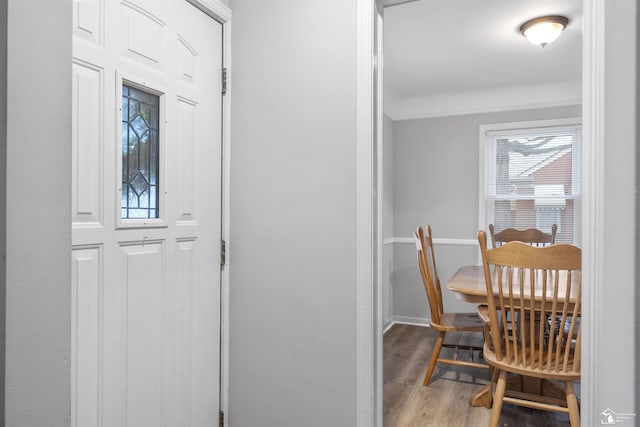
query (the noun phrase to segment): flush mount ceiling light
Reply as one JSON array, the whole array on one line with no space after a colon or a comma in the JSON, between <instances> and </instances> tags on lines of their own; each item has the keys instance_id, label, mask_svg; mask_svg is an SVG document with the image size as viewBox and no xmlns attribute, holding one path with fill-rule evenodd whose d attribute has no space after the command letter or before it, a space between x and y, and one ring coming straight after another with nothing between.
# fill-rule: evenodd
<instances>
[{"instance_id":1,"label":"flush mount ceiling light","mask_svg":"<svg viewBox=\"0 0 640 427\"><path fill-rule=\"evenodd\" d=\"M561 16L543 16L528 21L522 24L519 29L523 36L529 40L532 44L544 47L558 38L569 22L568 18Z\"/></svg>"}]
</instances>

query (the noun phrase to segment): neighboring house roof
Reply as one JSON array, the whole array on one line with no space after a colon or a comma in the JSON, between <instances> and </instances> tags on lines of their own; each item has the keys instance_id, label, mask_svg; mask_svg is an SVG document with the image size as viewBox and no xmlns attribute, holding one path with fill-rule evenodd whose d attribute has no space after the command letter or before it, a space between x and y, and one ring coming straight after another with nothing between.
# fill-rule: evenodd
<instances>
[{"instance_id":1,"label":"neighboring house roof","mask_svg":"<svg viewBox=\"0 0 640 427\"><path fill-rule=\"evenodd\" d=\"M517 179L528 178L534 173L563 157L565 155L571 152L571 148L566 148L553 152L527 156L527 165L520 164L520 169L517 164L510 165L510 179Z\"/></svg>"}]
</instances>

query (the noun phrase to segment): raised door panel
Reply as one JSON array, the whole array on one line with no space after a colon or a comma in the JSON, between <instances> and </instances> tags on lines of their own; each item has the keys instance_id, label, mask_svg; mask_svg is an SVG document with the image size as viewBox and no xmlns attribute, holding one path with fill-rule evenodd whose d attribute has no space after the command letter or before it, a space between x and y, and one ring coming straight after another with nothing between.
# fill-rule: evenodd
<instances>
[{"instance_id":1,"label":"raised door panel","mask_svg":"<svg viewBox=\"0 0 640 427\"><path fill-rule=\"evenodd\" d=\"M103 44L104 24L104 0L77 0L73 2L74 16L74 35L92 44L100 46Z\"/></svg>"},{"instance_id":2,"label":"raised door panel","mask_svg":"<svg viewBox=\"0 0 640 427\"><path fill-rule=\"evenodd\" d=\"M145 242L141 244L129 244L121 247L120 268L121 277L116 286L122 286L120 293L123 298L124 336L120 343L125 361L125 396L126 418L128 426L162 426L163 404L163 386L167 380L163 366L164 355L168 352L170 344L164 330L167 313L164 306L166 296L165 287L165 248L163 242Z\"/></svg>"},{"instance_id":3,"label":"raised door panel","mask_svg":"<svg viewBox=\"0 0 640 427\"><path fill-rule=\"evenodd\" d=\"M177 116L176 121L177 133L176 137L177 147L175 158L177 170L176 188L177 208L177 219L179 224L184 225L194 225L195 218L194 213L194 193L195 189L194 168L195 131L194 127L195 121L195 113L197 106L197 102L182 98L178 98L176 104L176 112Z\"/></svg>"},{"instance_id":4,"label":"raised door panel","mask_svg":"<svg viewBox=\"0 0 640 427\"><path fill-rule=\"evenodd\" d=\"M125 1L121 2L119 10L120 38L121 42L120 49L124 57L164 72L167 65L165 48L167 39L166 2L140 1Z\"/></svg>"},{"instance_id":5,"label":"raised door panel","mask_svg":"<svg viewBox=\"0 0 640 427\"><path fill-rule=\"evenodd\" d=\"M72 343L71 347L73 363L71 383L72 399L73 427L91 427L101 425L101 392L103 369L102 360L102 313L103 255L101 246L76 248L72 252L72 281L71 290L73 311L72 316Z\"/></svg>"},{"instance_id":6,"label":"raised door panel","mask_svg":"<svg viewBox=\"0 0 640 427\"><path fill-rule=\"evenodd\" d=\"M194 239L182 239L177 242L176 261L176 283L175 296L177 319L176 343L177 389L177 407L179 426L193 426L194 407L193 403L194 387L194 379L198 374L195 370L194 360L197 349L194 335L196 302L195 285L195 267L197 260L195 259L196 245Z\"/></svg>"},{"instance_id":7,"label":"raised door panel","mask_svg":"<svg viewBox=\"0 0 640 427\"><path fill-rule=\"evenodd\" d=\"M177 39L178 41L177 45L178 53L178 76L182 82L193 85L196 83L195 78L195 71L197 66L198 54L194 49L182 36L178 35Z\"/></svg>"},{"instance_id":8,"label":"raised door panel","mask_svg":"<svg viewBox=\"0 0 640 427\"><path fill-rule=\"evenodd\" d=\"M72 154L73 158L72 169L72 219L74 226L101 226L103 221L103 179L102 174L103 166L103 106L104 102L103 91L103 73L101 68L87 64L76 62L72 68L72 81L74 108L72 115L73 130L72 135Z\"/></svg>"}]
</instances>

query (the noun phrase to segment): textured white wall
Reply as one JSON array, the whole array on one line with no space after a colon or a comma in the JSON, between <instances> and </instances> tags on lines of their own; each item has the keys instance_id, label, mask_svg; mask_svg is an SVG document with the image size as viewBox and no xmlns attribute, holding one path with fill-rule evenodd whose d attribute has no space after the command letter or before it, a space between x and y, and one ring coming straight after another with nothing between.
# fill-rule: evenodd
<instances>
[{"instance_id":1,"label":"textured white wall","mask_svg":"<svg viewBox=\"0 0 640 427\"><path fill-rule=\"evenodd\" d=\"M7 254L6 265L6 426L68 426L70 421L70 335L71 227L71 34L72 0L33 1L8 0L7 132L6 225Z\"/></svg>"},{"instance_id":2,"label":"textured white wall","mask_svg":"<svg viewBox=\"0 0 640 427\"><path fill-rule=\"evenodd\" d=\"M230 286L230 332L229 421L233 426L356 426L356 82L356 0L317 0L295 1L233 0L232 67Z\"/></svg>"}]
</instances>

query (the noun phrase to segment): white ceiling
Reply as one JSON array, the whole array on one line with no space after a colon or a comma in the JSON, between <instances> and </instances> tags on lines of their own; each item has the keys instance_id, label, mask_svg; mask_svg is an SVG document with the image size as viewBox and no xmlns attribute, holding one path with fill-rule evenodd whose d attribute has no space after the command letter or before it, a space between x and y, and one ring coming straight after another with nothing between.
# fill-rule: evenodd
<instances>
[{"instance_id":1,"label":"white ceiling","mask_svg":"<svg viewBox=\"0 0 640 427\"><path fill-rule=\"evenodd\" d=\"M579 104L581 98L582 0L419 0L384 8L384 83L385 113L395 119L422 117L524 108ZM568 17L570 22L560 38L544 48L532 45L517 30L524 21L543 15L562 15Z\"/></svg>"}]
</instances>

